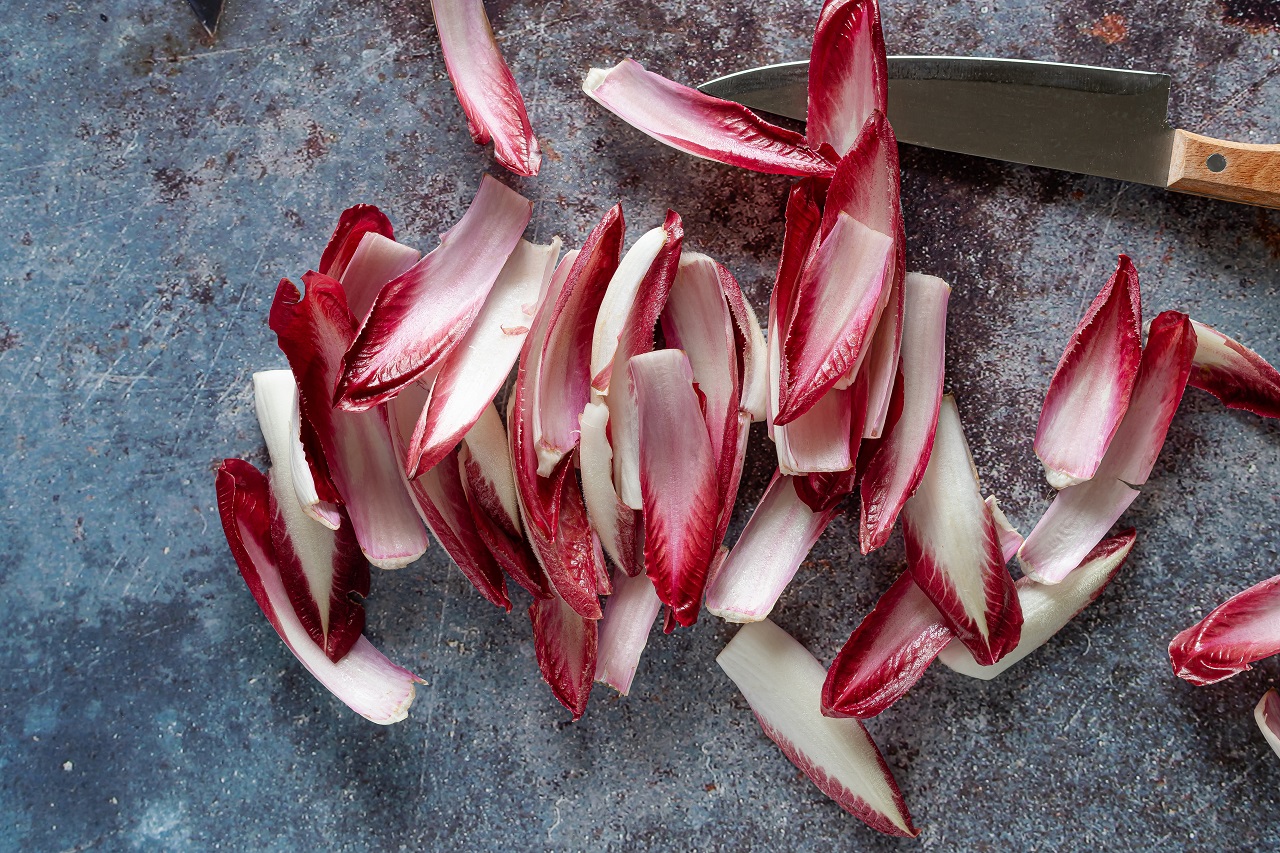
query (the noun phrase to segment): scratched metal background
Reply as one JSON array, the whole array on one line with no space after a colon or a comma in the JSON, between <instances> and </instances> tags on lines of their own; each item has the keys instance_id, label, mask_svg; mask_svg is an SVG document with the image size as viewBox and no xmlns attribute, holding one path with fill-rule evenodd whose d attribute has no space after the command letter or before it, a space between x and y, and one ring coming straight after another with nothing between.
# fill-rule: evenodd
<instances>
[{"instance_id":1,"label":"scratched metal background","mask_svg":"<svg viewBox=\"0 0 1280 853\"><path fill-rule=\"evenodd\" d=\"M870 724L923 831L916 843L882 839L824 799L761 734L740 697L712 661L733 630L710 617L672 637L654 636L629 699L597 688L587 718L572 726L537 675L523 603L508 617L477 597L437 548L413 568L376 576L368 623L375 642L428 679L407 722L386 730L363 722L317 688L271 633L237 575L215 517L211 470L223 456L265 457L251 411L249 373L283 364L265 322L274 282L312 266L340 208L359 200L382 204L407 238L425 247L460 214L484 171L495 172L536 200L534 238L579 242L602 211L621 198L634 234L657 223L668 205L683 213L690 245L725 261L762 308L780 244L786 183L679 156L613 120L578 92L584 70L628 56L689 83L749 65L805 57L818 1L499 0L488 7L547 154L539 179L512 180L469 140L445 74L426 0L230 0L218 39L204 38L181 0L9 1L0 26L0 387L0 651L0 849L778 849L1276 849L1280 844L1280 766L1251 721L1252 704L1280 675L1276 660L1214 688L1194 689L1169 675L1167 640L1231 593L1276 573L1280 428L1189 391L1152 480L1125 520L1141 533L1121 578L1050 646L992 685L933 669L903 702ZM1069 329L1122 250L1141 270L1148 314L1179 307L1280 360L1280 215L1108 181L906 149L902 173L911 265L953 282L948 368L984 482L1025 530L1049 499L1030 446L1039 402ZM1175 75L1173 120L1188 128L1250 142L1280 142L1280 11L1273 0L891 2L883 9L889 51L1009 56L1167 70ZM826 660L904 564L900 539L862 560L848 521L836 521L775 611L776 619ZM739 530L773 466L762 434L752 450L732 536Z\"/></svg>"}]
</instances>

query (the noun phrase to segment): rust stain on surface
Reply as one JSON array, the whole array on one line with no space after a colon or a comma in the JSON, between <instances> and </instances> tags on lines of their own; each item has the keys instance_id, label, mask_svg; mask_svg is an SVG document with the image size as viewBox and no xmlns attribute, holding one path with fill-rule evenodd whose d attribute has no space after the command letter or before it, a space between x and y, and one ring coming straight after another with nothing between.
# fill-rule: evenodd
<instances>
[{"instance_id":1,"label":"rust stain on surface","mask_svg":"<svg viewBox=\"0 0 1280 853\"><path fill-rule=\"evenodd\" d=\"M1096 38L1108 45L1114 45L1124 40L1128 34L1128 23L1124 16L1117 13L1110 13L1103 16L1090 27L1082 28L1083 32Z\"/></svg>"}]
</instances>

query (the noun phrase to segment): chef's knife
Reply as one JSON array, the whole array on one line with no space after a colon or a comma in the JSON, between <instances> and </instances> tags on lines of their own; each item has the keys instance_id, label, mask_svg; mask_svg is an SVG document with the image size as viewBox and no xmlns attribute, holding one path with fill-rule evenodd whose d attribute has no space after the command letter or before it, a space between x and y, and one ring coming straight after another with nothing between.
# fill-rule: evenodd
<instances>
[{"instance_id":1,"label":"chef's knife","mask_svg":"<svg viewBox=\"0 0 1280 853\"><path fill-rule=\"evenodd\" d=\"M1164 74L1022 60L949 57L890 56L889 61L889 119L899 141L937 149L1153 185L1187 193L1280 209L1280 145L1256 145L1219 140L1170 127L1167 118L1170 78ZM702 91L764 112L804 120L806 112L808 62L801 61L756 68L714 79L699 87Z\"/></svg>"},{"instance_id":2,"label":"chef's knife","mask_svg":"<svg viewBox=\"0 0 1280 853\"><path fill-rule=\"evenodd\" d=\"M214 36L221 16L223 5L223 0L188 0L189 5L199 21L210 36Z\"/></svg>"}]
</instances>

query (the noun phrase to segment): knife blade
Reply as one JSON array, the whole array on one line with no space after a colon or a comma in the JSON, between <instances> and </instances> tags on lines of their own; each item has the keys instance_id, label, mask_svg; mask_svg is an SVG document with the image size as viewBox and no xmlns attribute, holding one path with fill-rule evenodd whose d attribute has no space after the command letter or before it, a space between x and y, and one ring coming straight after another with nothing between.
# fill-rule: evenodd
<instances>
[{"instance_id":1,"label":"knife blade","mask_svg":"<svg viewBox=\"0 0 1280 853\"><path fill-rule=\"evenodd\" d=\"M214 36L220 19L223 7L223 0L188 0L188 3L202 26L210 36Z\"/></svg>"},{"instance_id":2,"label":"knife blade","mask_svg":"<svg viewBox=\"0 0 1280 853\"><path fill-rule=\"evenodd\" d=\"M900 142L977 156L1141 183L1196 194L1268 207L1280 207L1280 145L1256 145L1218 140L1170 127L1167 118L1171 78L1166 74L1024 60L935 56L889 56L889 119ZM766 112L802 120L806 114L808 63L803 61L760 67L727 75L700 85L702 92Z\"/></svg>"}]
</instances>

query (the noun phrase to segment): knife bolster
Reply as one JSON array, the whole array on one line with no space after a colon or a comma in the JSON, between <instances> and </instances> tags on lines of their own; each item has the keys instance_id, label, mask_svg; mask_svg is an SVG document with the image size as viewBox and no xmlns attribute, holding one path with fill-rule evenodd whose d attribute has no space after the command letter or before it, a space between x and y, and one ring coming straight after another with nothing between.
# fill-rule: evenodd
<instances>
[{"instance_id":1,"label":"knife bolster","mask_svg":"<svg viewBox=\"0 0 1280 853\"><path fill-rule=\"evenodd\" d=\"M1280 209L1280 145L1269 145L1237 143L1176 130L1167 186L1170 190L1259 206Z\"/></svg>"}]
</instances>

